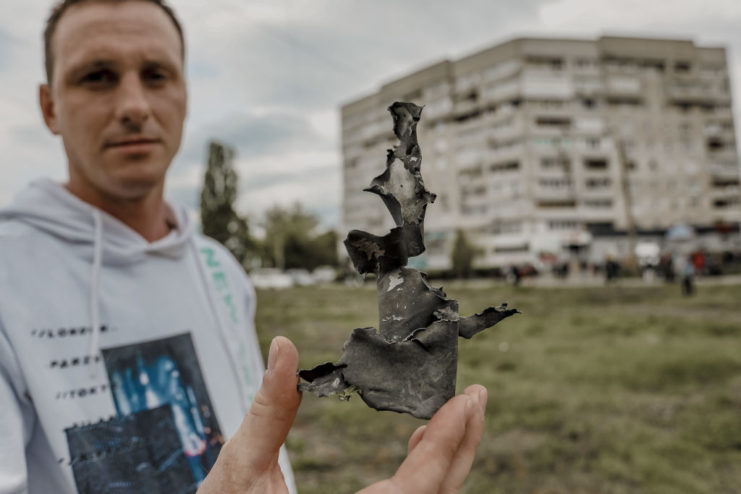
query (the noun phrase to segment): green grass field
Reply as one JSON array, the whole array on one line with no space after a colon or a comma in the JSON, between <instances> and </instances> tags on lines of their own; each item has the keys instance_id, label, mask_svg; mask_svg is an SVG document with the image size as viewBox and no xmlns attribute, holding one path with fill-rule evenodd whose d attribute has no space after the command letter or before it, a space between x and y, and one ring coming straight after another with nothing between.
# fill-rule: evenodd
<instances>
[{"instance_id":1,"label":"green grass field","mask_svg":"<svg viewBox=\"0 0 741 494\"><path fill-rule=\"evenodd\" d=\"M694 298L681 297L678 286L631 288L618 286L576 289L517 288L501 285L474 288L457 282L444 287L449 297L459 300L463 316L504 301L523 312L468 341L460 339L458 390L476 381L490 389L485 436L463 492L468 494L645 493L741 493L741 286L699 288ZM405 456L407 438L422 421L392 412L377 412L365 406L357 395L348 402L306 394L288 442L300 494L345 494L392 474ZM264 351L274 335L288 335L298 346L303 368L339 358L343 343L354 327L378 326L375 287L332 286L259 292L257 325Z\"/></svg>"}]
</instances>

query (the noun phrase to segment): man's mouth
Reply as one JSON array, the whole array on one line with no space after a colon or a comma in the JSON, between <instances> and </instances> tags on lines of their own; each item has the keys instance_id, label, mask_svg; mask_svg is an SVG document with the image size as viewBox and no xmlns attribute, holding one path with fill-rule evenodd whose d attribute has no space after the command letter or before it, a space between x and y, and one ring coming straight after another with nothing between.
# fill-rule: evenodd
<instances>
[{"instance_id":1,"label":"man's mouth","mask_svg":"<svg viewBox=\"0 0 741 494\"><path fill-rule=\"evenodd\" d=\"M146 146L159 143L160 142L158 139L144 138L134 138L132 139L127 139L114 141L110 142L105 145L106 148L124 148L131 147Z\"/></svg>"}]
</instances>

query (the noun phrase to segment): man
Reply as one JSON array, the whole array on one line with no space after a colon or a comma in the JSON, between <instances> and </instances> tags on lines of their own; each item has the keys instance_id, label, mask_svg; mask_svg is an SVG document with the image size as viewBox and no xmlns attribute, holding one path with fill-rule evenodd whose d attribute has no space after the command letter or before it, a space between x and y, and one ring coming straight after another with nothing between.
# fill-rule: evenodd
<instances>
[{"instance_id":1,"label":"man","mask_svg":"<svg viewBox=\"0 0 741 494\"><path fill-rule=\"evenodd\" d=\"M48 130L61 137L68 160L68 181L63 185L44 180L30 185L0 217L0 490L0 494L17 493L246 493L265 494L295 492L289 465L280 450L301 402L296 387L297 351L290 341L279 336L272 342L265 377L253 327L254 293L236 262L217 244L194 233L185 213L163 201L165 174L180 145L187 104L182 30L172 11L159 0L65 0L54 8L45 32L47 83L40 87L40 105ZM474 385L445 405L431 421L411 436L408 456L394 477L365 488L362 493L456 493L467 475L482 433L486 390Z\"/></svg>"}]
</instances>

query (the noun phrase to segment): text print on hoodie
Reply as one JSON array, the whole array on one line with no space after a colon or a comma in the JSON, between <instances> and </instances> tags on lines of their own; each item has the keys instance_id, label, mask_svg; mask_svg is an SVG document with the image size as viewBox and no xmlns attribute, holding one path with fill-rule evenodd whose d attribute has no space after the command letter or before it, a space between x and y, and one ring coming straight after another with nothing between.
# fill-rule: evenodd
<instances>
[{"instance_id":1,"label":"text print on hoodie","mask_svg":"<svg viewBox=\"0 0 741 494\"><path fill-rule=\"evenodd\" d=\"M61 185L46 179L30 184L0 216L0 494L147 493L193 493L213 463L224 441L236 432L261 382L263 364L253 326L255 302L254 291L236 261L218 243L196 234L184 210L170 207L178 225L162 240L149 243L122 222L76 198ZM281 464L290 492L296 492L285 452L281 450Z\"/></svg>"}]
</instances>

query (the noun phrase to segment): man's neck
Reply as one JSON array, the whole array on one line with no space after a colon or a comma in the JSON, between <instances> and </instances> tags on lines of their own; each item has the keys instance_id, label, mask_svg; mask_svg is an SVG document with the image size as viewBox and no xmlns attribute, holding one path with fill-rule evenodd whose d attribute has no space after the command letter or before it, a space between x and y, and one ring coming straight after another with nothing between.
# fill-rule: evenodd
<instances>
[{"instance_id":1,"label":"man's neck","mask_svg":"<svg viewBox=\"0 0 741 494\"><path fill-rule=\"evenodd\" d=\"M65 186L73 195L111 215L131 228L149 242L153 242L166 236L176 226L176 221L171 212L164 202L162 185L158 187L145 196L132 199L124 199L114 198L96 191L92 192L76 189L73 184L67 182Z\"/></svg>"}]
</instances>

